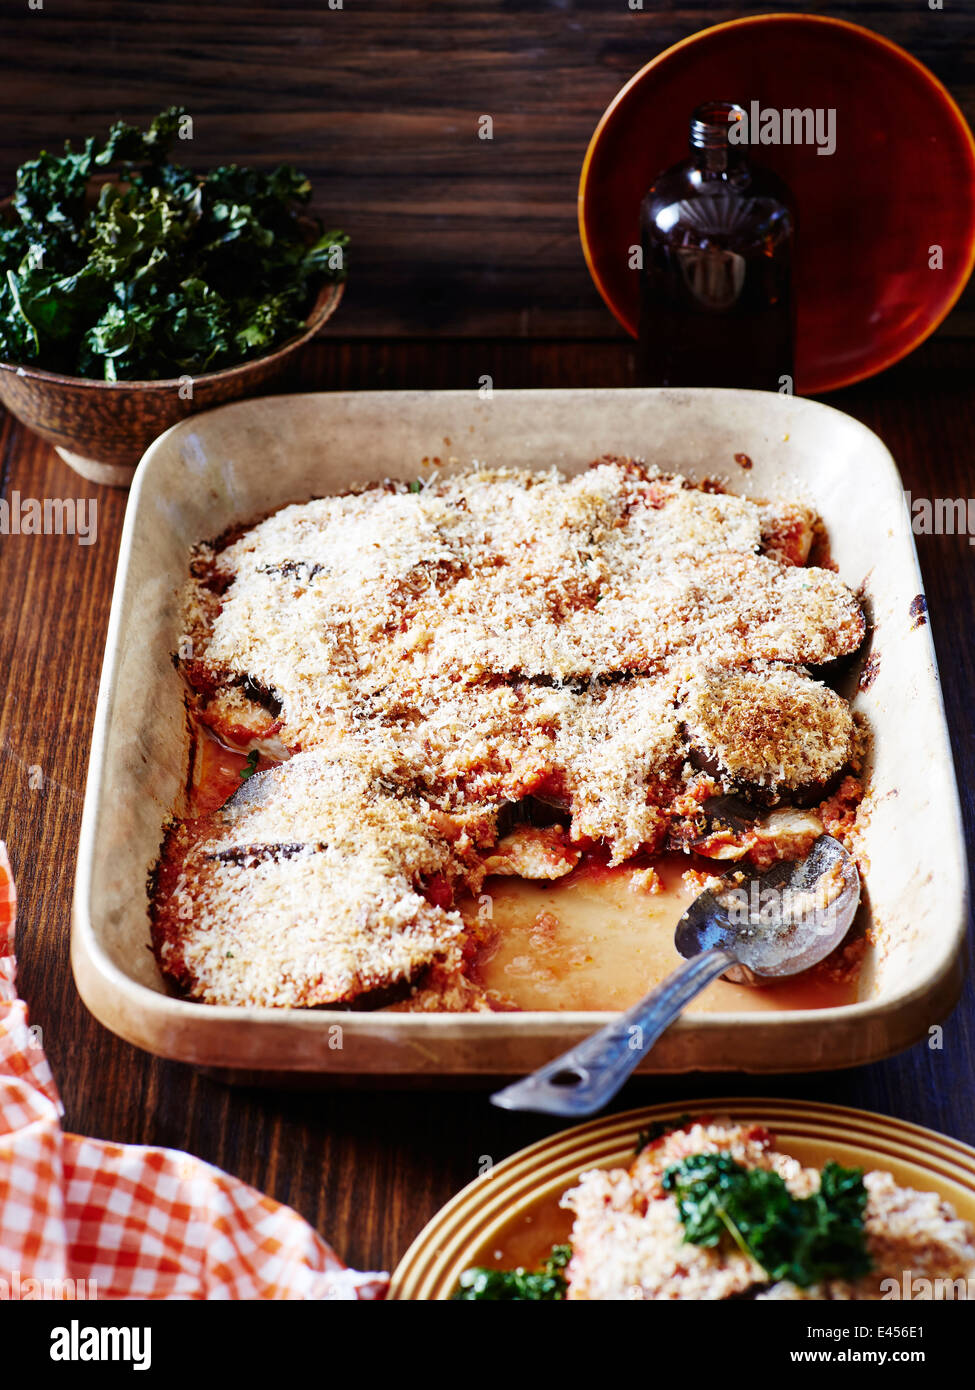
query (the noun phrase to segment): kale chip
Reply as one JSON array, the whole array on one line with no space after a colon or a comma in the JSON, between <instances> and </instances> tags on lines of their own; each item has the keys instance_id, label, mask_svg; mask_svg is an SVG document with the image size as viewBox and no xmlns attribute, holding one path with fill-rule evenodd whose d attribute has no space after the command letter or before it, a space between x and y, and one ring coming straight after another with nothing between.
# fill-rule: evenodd
<instances>
[{"instance_id":1,"label":"kale chip","mask_svg":"<svg viewBox=\"0 0 975 1390\"><path fill-rule=\"evenodd\" d=\"M323 284L345 278L348 236L340 231L327 231L302 212L312 193L307 177L287 165L265 171L228 165L199 176L170 161L169 155L187 113L174 106L156 117L145 132L118 121L102 144L90 137L79 152L67 144L61 156L44 152L19 168L7 223L0 227L0 359L99 380L150 380L215 371L263 354L299 332ZM95 195L94 177L109 175Z\"/></svg>"},{"instance_id":2,"label":"kale chip","mask_svg":"<svg viewBox=\"0 0 975 1390\"><path fill-rule=\"evenodd\" d=\"M570 1245L555 1245L538 1271L530 1272L523 1269L503 1270L480 1267L469 1268L461 1274L458 1287L451 1297L457 1301L564 1301L567 1288L564 1272L572 1253Z\"/></svg>"},{"instance_id":3,"label":"kale chip","mask_svg":"<svg viewBox=\"0 0 975 1390\"><path fill-rule=\"evenodd\" d=\"M861 1169L846 1169L832 1161L824 1164L819 1190L805 1198L794 1198L779 1174L762 1169L747 1169L726 1153L700 1153L668 1167L662 1181L663 1188L675 1196L686 1242L712 1248L728 1238L762 1267L771 1282L789 1280L802 1289L829 1278L854 1280L872 1269L863 1222L867 1198Z\"/></svg>"}]
</instances>

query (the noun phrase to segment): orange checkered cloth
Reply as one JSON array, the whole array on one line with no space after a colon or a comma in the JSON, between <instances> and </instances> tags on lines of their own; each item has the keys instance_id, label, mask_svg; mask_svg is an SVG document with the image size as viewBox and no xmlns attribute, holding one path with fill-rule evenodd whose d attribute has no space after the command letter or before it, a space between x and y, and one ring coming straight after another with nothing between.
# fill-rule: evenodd
<instances>
[{"instance_id":1,"label":"orange checkered cloth","mask_svg":"<svg viewBox=\"0 0 975 1390\"><path fill-rule=\"evenodd\" d=\"M63 1132L60 1122L62 1107L41 1043L28 1024L26 1004L16 996L14 941L16 896L5 845L0 841L0 1297L89 1297L127 1299L216 1299L347 1300L384 1298L387 1275L351 1271L295 1212L196 1158L175 1150L108 1143Z\"/></svg>"}]
</instances>

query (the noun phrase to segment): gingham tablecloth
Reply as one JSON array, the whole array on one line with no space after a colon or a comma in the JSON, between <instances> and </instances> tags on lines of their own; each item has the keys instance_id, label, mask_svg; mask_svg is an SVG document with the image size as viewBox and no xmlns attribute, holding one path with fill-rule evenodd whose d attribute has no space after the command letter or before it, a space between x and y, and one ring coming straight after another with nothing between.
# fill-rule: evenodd
<instances>
[{"instance_id":1,"label":"gingham tablecloth","mask_svg":"<svg viewBox=\"0 0 975 1390\"><path fill-rule=\"evenodd\" d=\"M386 1293L387 1276L348 1270L325 1242L296 1213L197 1158L175 1150L107 1143L62 1131L62 1106L41 1043L29 1027L26 1004L16 995L14 937L17 898L5 846L0 841L0 1298L87 1297L126 1299L379 1299Z\"/></svg>"}]
</instances>

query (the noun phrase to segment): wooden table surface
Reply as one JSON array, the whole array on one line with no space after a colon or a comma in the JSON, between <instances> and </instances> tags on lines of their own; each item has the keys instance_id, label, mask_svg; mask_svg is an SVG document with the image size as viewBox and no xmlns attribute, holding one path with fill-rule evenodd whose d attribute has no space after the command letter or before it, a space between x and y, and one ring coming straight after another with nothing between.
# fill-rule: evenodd
<instances>
[{"instance_id":1,"label":"wooden table surface","mask_svg":"<svg viewBox=\"0 0 975 1390\"><path fill-rule=\"evenodd\" d=\"M94 1136L183 1148L226 1169L301 1211L353 1266L390 1269L432 1213L484 1166L558 1127L542 1118L499 1113L480 1090L349 1090L287 1093L231 1088L133 1049L97 1025L76 996L68 959L70 901L92 720L126 496L79 480L50 449L8 417L0 420L0 495L42 498L97 497L97 543L85 547L69 536L0 537L0 834L9 847L18 882L20 982L61 1088L68 1128ZM631 385L632 353L626 342L461 341L374 341L318 342L303 365L302 385L336 388L472 387L488 373L498 387ZM617 1106L724 1093L800 1096L864 1107L910 1119L975 1143L975 1007L970 986L946 1026L940 1051L923 1044L882 1064L847 1072L809 1076L640 1078L630 1084ZM873 428L888 444L914 497L966 497L974 491L975 393L971 390L975 345L941 339L931 342L900 367L828 400ZM975 750L971 692L975 685L975 545L957 535L918 538L969 840L975 828Z\"/></svg>"},{"instance_id":2,"label":"wooden table surface","mask_svg":"<svg viewBox=\"0 0 975 1390\"><path fill-rule=\"evenodd\" d=\"M0 58L0 198L12 191L14 169L38 151L101 132L118 116L140 124L171 103L183 104L194 119L192 139L176 152L180 162L199 169L230 161L265 166L290 161L309 174L321 216L350 233L352 266L341 322L348 337L601 337L612 323L580 256L575 207L579 173L587 145L602 112L628 78L661 52L705 27L764 11L813 13L866 25L928 66L975 125L975 6L954 0L818 0L775 0L774 4L742 4L737 0L544 0L345 0L340 9L320 0L209 0L205 5L184 0L48 0L41 10L19 0L6 6ZM975 338L975 281L951 316L954 336ZM648 130L646 146L631 153L661 168L683 155L683 145L665 156ZM925 228L937 223L932 187L925 187ZM494 121L492 140L477 138L482 114ZM775 168L777 147L763 147L762 161ZM847 126L842 139L860 139L860 131Z\"/></svg>"}]
</instances>

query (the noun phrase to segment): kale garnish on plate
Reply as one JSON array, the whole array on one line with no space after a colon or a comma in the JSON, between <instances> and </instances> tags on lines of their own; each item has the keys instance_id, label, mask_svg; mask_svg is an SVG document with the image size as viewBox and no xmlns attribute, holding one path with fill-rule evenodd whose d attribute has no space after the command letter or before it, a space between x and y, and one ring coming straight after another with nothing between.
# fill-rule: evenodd
<instances>
[{"instance_id":1,"label":"kale garnish on plate","mask_svg":"<svg viewBox=\"0 0 975 1390\"><path fill-rule=\"evenodd\" d=\"M475 1266L461 1273L458 1287L452 1296L455 1301L560 1301L565 1298L567 1286L564 1271L571 1257L571 1246L563 1244L553 1246L550 1254L536 1272L528 1272L523 1269L501 1270Z\"/></svg>"},{"instance_id":2,"label":"kale garnish on plate","mask_svg":"<svg viewBox=\"0 0 975 1390\"><path fill-rule=\"evenodd\" d=\"M638 1132L635 1151L638 1154L651 1144L655 1143L665 1136L689 1126L693 1121L693 1117L687 1113L683 1113L677 1118L655 1121Z\"/></svg>"},{"instance_id":3,"label":"kale garnish on plate","mask_svg":"<svg viewBox=\"0 0 975 1390\"><path fill-rule=\"evenodd\" d=\"M218 370L265 353L299 332L324 282L344 278L348 237L341 231L324 231L301 213L312 192L307 178L289 165L263 171L228 164L201 175L169 161L186 112L174 106L154 119L146 132L117 121L103 143L90 137L77 152L67 142L63 154L43 153L19 167L10 209L0 231L0 360L108 381L169 378ZM101 175L110 178L98 190L91 181Z\"/></svg>"},{"instance_id":4,"label":"kale garnish on plate","mask_svg":"<svg viewBox=\"0 0 975 1390\"><path fill-rule=\"evenodd\" d=\"M793 1197L780 1175L763 1169L748 1169L725 1153L699 1153L668 1167L662 1179L663 1188L675 1196L686 1242L714 1248L727 1238L765 1270L770 1282L789 1280L802 1289L826 1279L855 1279L871 1271L871 1260L867 1249L863 1220L867 1198L861 1169L845 1168L831 1161L823 1166L819 1191L804 1198Z\"/></svg>"}]
</instances>

